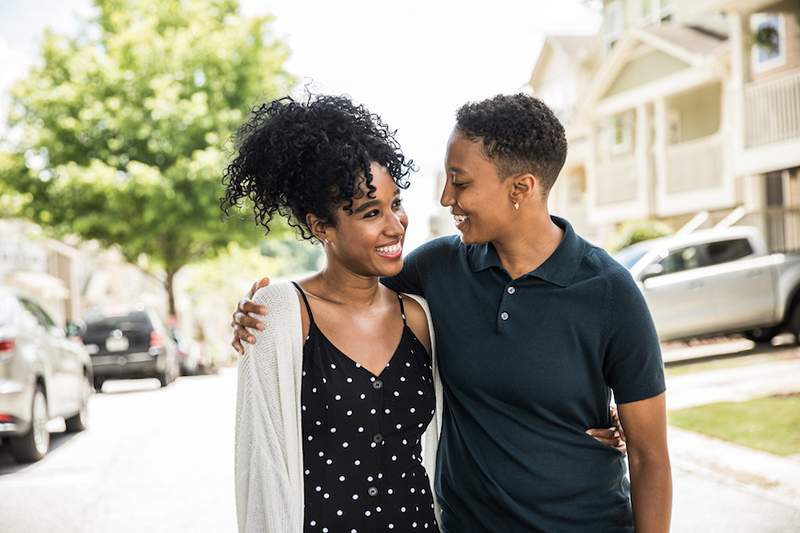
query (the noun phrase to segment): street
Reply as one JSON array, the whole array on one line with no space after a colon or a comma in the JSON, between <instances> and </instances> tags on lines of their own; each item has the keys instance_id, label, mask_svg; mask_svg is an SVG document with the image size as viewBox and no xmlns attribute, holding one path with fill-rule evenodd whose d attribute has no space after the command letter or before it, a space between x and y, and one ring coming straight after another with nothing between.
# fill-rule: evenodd
<instances>
[{"instance_id":1,"label":"street","mask_svg":"<svg viewBox=\"0 0 800 533\"><path fill-rule=\"evenodd\" d=\"M39 464L16 466L5 450L0 450L0 530L4 533L86 533L171 532L214 533L235 531L232 454L236 372L227 368L218 375L182 378L166 389L157 389L157 382L148 380L106 383L105 393L94 396L91 406L90 430L76 436L54 435L53 451ZM755 488L708 476L684 465L679 457L673 460L675 487L673 532L795 532L800 521L800 507L768 499Z\"/></svg>"}]
</instances>

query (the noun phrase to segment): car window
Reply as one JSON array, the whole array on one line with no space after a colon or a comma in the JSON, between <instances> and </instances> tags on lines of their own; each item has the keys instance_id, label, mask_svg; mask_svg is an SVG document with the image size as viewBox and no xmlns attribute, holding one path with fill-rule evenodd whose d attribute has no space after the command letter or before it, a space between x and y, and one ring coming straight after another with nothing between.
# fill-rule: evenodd
<instances>
[{"instance_id":1,"label":"car window","mask_svg":"<svg viewBox=\"0 0 800 533\"><path fill-rule=\"evenodd\" d=\"M662 259L660 263L663 269L662 274L671 274L705 266L702 255L702 251L700 247L695 245L686 247L671 251L668 256Z\"/></svg>"},{"instance_id":2,"label":"car window","mask_svg":"<svg viewBox=\"0 0 800 533\"><path fill-rule=\"evenodd\" d=\"M24 298L20 298L19 300L24 307L34 316L39 324L46 328L50 328L55 327L55 324L51 317L38 305Z\"/></svg>"},{"instance_id":3,"label":"car window","mask_svg":"<svg viewBox=\"0 0 800 533\"><path fill-rule=\"evenodd\" d=\"M151 323L146 312L140 311L136 311L121 315L97 316L86 319L86 334L105 334L117 329L123 331L148 330L152 329Z\"/></svg>"},{"instance_id":4,"label":"car window","mask_svg":"<svg viewBox=\"0 0 800 533\"><path fill-rule=\"evenodd\" d=\"M709 263L713 265L729 262L749 256L753 254L752 248L748 239L744 238L729 240L711 243L707 244L707 251Z\"/></svg>"}]
</instances>

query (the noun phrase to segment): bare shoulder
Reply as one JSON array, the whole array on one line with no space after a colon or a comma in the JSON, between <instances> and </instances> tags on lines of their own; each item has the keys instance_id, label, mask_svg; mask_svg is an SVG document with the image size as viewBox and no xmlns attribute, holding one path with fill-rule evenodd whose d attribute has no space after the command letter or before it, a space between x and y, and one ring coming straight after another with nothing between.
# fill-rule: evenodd
<instances>
[{"instance_id":1,"label":"bare shoulder","mask_svg":"<svg viewBox=\"0 0 800 533\"><path fill-rule=\"evenodd\" d=\"M426 313L421 304L412 298L404 295L403 299L406 317L408 325L414 334L420 341L430 354L431 351L431 344L428 320Z\"/></svg>"}]
</instances>

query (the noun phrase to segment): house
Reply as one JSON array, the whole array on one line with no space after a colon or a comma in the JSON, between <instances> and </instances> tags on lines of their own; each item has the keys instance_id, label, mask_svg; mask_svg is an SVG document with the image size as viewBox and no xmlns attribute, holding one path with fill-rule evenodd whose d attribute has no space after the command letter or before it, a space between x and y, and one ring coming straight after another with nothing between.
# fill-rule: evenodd
<instances>
[{"instance_id":1,"label":"house","mask_svg":"<svg viewBox=\"0 0 800 533\"><path fill-rule=\"evenodd\" d=\"M583 54L570 53L562 35L548 38L529 81L534 93L551 105L564 119L570 142L570 157L550 199L553 211L574 219L576 227L603 245L623 222L640 219L659 219L677 229L685 225L752 224L762 227L773 249L800 248L800 173L800 2L725 1L609 0L604 2L602 32L595 37L581 37Z\"/></svg>"}]
</instances>

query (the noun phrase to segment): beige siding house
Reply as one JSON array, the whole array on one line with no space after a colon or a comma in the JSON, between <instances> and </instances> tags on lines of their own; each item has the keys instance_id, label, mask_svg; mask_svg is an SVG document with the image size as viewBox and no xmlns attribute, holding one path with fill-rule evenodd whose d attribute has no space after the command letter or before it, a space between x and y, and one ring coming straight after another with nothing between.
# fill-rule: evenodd
<instances>
[{"instance_id":1,"label":"beige siding house","mask_svg":"<svg viewBox=\"0 0 800 533\"><path fill-rule=\"evenodd\" d=\"M774 249L800 248L800 173L800 2L719 1L613 0L604 3L604 24L600 37L580 37L587 55L569 55L560 50L561 36L550 37L537 62L530 82L533 92L557 109L565 103L572 106L564 116L571 143L571 160L554 190L552 209L576 220L590 238L604 244L621 223L637 219L659 219L678 229L692 219L706 225L743 223L761 225ZM770 46L756 45L755 32L770 36ZM583 173L583 181L571 176Z\"/></svg>"}]
</instances>

